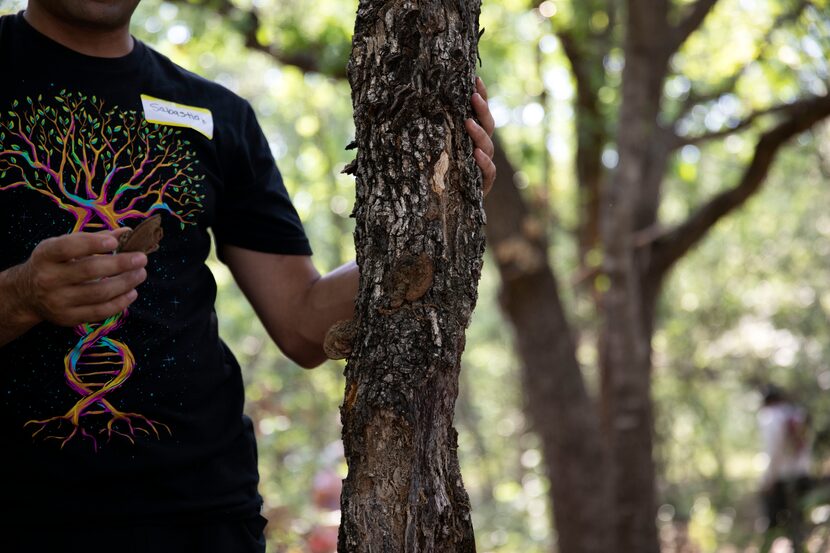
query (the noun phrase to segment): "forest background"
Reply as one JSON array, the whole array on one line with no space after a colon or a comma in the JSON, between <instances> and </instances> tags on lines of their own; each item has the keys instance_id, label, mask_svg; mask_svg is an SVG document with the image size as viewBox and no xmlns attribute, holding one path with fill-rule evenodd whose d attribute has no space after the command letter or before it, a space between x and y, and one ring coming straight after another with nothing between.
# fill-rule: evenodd
<instances>
[{"instance_id":1,"label":"forest background","mask_svg":"<svg viewBox=\"0 0 830 553\"><path fill-rule=\"evenodd\" d=\"M809 410L816 439L816 473L830 471L830 211L830 124L819 122L782 147L758 193L718 223L673 269L662 286L651 345L651 387L658 523L665 551L743 551L759 542L757 487L764 462L755 425L761 385L772 382L787 389ZM600 173L613 174L620 157L613 140L624 60L620 46L621 16L615 1L504 0L482 4L481 76L487 84L501 148L511 163L506 182L521 191L535 234L547 236L548 264L558 278L558 292L571 324L579 364L589 398L599 397L602 379L596 338L601 326L596 300L610 285L600 269L602 249L585 246L579 150L585 110L578 85L594 80L595 115L610 124L599 150ZM340 172L354 156L344 149L354 134L349 86L344 77L356 7L353 0L211 0L187 2L142 1L134 18L133 33L186 68L221 83L252 102L312 242L318 269L329 270L353 257L353 178ZM752 157L758 137L775 123L779 105L829 93L830 7L826 1L764 0L720 0L674 55L662 91L663 111L680 115L674 128L687 139L669 157L658 214L660 228L670 228L736 180ZM220 289L218 307L222 335L242 362L247 386L247 411L256 422L270 553L319 553L339 514L325 495L344 473L338 408L343 395L342 363L331 362L309 373L286 360L270 342L222 263L210 262ZM471 500L479 551L490 553L552 552L557 540L550 513L548 476L540 437L533 430L522 387L522 362L514 350L514 329L500 307L501 277L491 248L480 287L480 299L468 336L456 414L462 471ZM574 40L585 59L596 55L595 76L575 73ZM18 0L1 0L0 13L13 13L26 5ZM677 0L671 13L686 14L696 3ZM830 508L813 512L816 524L830 520ZM522 255L502 249L496 255Z\"/></svg>"}]
</instances>

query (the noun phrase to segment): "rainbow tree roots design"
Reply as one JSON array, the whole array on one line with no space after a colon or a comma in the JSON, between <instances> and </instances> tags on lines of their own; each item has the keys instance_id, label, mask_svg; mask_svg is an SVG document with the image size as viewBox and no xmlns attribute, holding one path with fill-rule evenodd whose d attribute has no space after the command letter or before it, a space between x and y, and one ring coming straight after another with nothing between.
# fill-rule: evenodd
<instances>
[{"instance_id":1,"label":"rainbow tree roots design","mask_svg":"<svg viewBox=\"0 0 830 553\"><path fill-rule=\"evenodd\" d=\"M6 184L0 184L0 191L21 188L44 195L74 220L71 232L117 229L132 219L141 220L156 212L165 212L179 222L181 228L194 223L203 208L202 175L197 169L198 160L180 129L146 122L139 112L105 108L103 100L62 90L49 104L40 96L11 103L14 110L0 116L0 173ZM135 369L135 359L128 346L108 336L122 325L127 315L127 310L99 324L86 324L75 327L80 339L64 358L64 373L67 385L82 397L65 414L41 420L29 420L25 426L33 428L33 437L60 441L61 448L77 437L88 440L97 452L100 438L121 437L134 444L137 435L161 438L160 429L170 433L169 427L139 414L120 411L106 397L123 386Z\"/></svg>"},{"instance_id":2,"label":"rainbow tree roots design","mask_svg":"<svg viewBox=\"0 0 830 553\"><path fill-rule=\"evenodd\" d=\"M133 443L137 432L160 439L159 427L171 433L168 426L136 413L126 413L115 408L106 396L123 385L133 372L135 362L133 354L126 345L106 336L121 325L127 313L126 309L123 313L111 317L99 325L84 324L76 327L76 332L82 337L64 359L65 378L70 387L83 397L65 414L42 420L30 420L25 425L38 427L32 436L36 437L43 433L45 439L61 440L61 448L76 436L88 439L97 452L99 439L82 424L82 417L106 416L106 425L98 430L98 436L105 435L108 441L114 436L120 436Z\"/></svg>"}]
</instances>

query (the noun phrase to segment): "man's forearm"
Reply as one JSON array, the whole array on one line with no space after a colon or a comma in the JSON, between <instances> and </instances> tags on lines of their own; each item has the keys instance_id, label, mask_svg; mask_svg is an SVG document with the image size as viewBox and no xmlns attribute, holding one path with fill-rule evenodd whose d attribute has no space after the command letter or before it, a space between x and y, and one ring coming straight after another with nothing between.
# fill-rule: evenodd
<instances>
[{"instance_id":1,"label":"man's forearm","mask_svg":"<svg viewBox=\"0 0 830 553\"><path fill-rule=\"evenodd\" d=\"M354 315L354 301L358 291L359 275L357 264L352 261L341 266L316 280L309 291L301 329L301 333L305 339L316 344L322 344L326 334L333 324L342 320L351 319Z\"/></svg>"},{"instance_id":2,"label":"man's forearm","mask_svg":"<svg viewBox=\"0 0 830 553\"><path fill-rule=\"evenodd\" d=\"M16 266L0 273L0 347L6 345L26 332L38 323L37 317L27 311L20 296L20 292L17 283L17 276L22 267Z\"/></svg>"},{"instance_id":3,"label":"man's forearm","mask_svg":"<svg viewBox=\"0 0 830 553\"><path fill-rule=\"evenodd\" d=\"M323 346L326 334L334 323L354 317L354 301L357 293L359 279L357 265L352 261L323 276L316 270L309 256L271 254L228 245L221 245L222 257L230 268L235 280L247 297L271 337L284 353L297 364L307 368L315 367L325 360Z\"/></svg>"}]
</instances>

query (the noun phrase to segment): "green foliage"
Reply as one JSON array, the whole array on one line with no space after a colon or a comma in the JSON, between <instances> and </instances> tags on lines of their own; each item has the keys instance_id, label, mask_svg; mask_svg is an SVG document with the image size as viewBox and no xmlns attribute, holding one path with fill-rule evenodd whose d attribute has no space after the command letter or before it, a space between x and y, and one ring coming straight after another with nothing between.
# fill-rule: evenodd
<instances>
[{"instance_id":1,"label":"green foliage","mask_svg":"<svg viewBox=\"0 0 830 553\"><path fill-rule=\"evenodd\" d=\"M816 458L827 459L830 449L826 429L830 428L830 406L825 399L830 382L827 360L830 356L830 332L828 326L830 287L826 272L830 262L830 220L824 207L830 196L817 154L827 142L827 126L818 133L801 137L800 144L783 155L764 192L743 211L720 225L703 245L684 260L669 283L662 307L664 323L655 338L655 393L659 411L660 458L669 492L665 498L678 512L692 517L693 497L706 497L714 510L732 521L721 523L718 538L723 542L731 530L738 541L750 539L752 530L752 501L763 464L755 428L755 415L760 404L759 385L772 382L790 391L795 399L809 410L817 437ZM707 156L728 164L729 152L710 152Z\"/></svg>"}]
</instances>

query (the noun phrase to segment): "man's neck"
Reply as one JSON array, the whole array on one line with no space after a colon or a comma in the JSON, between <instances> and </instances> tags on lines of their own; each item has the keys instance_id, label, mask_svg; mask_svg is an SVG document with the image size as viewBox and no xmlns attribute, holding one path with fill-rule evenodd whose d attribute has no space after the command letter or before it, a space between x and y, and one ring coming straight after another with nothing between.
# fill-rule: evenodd
<instances>
[{"instance_id":1,"label":"man's neck","mask_svg":"<svg viewBox=\"0 0 830 553\"><path fill-rule=\"evenodd\" d=\"M134 46L134 41L129 32L129 26L125 25L121 28L104 30L96 28L82 27L59 19L33 2L30 2L23 15L26 20L31 26L44 35L64 46L79 53L90 56L106 58L115 58L124 56L130 53Z\"/></svg>"}]
</instances>

